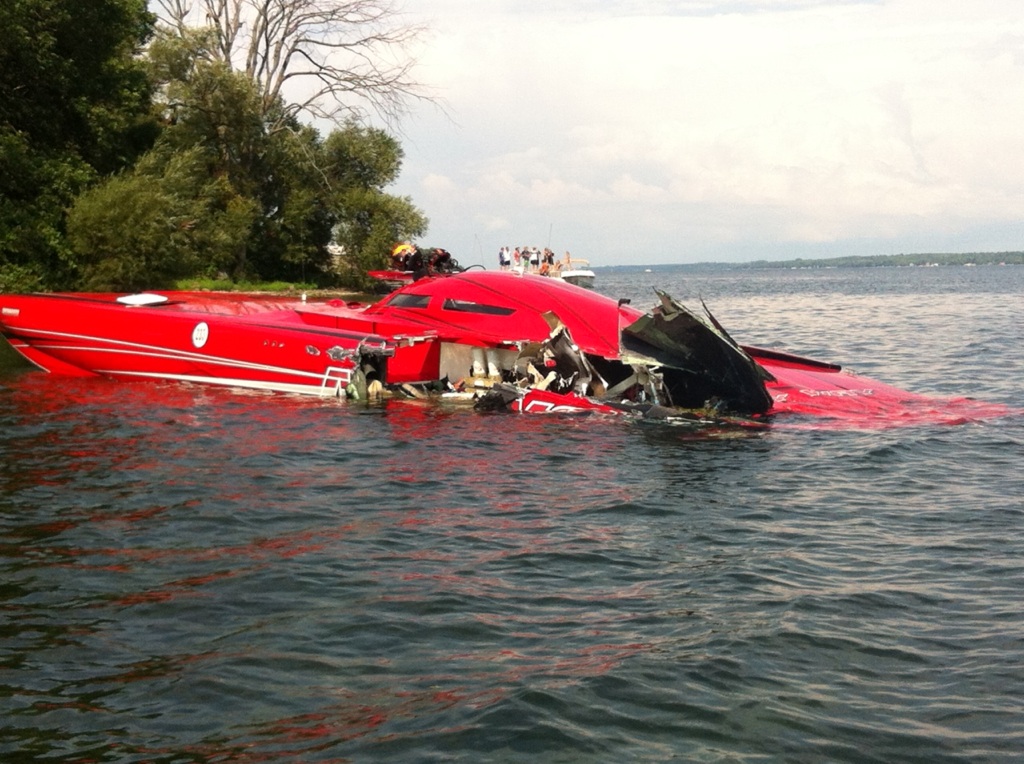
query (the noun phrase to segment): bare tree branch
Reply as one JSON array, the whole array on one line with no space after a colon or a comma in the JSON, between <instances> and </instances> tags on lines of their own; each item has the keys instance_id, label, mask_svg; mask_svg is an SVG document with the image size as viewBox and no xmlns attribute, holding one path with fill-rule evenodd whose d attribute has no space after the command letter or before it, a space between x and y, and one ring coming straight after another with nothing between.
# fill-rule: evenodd
<instances>
[{"instance_id":1,"label":"bare tree branch","mask_svg":"<svg viewBox=\"0 0 1024 764\"><path fill-rule=\"evenodd\" d=\"M411 51L425 30L422 26L404 23L390 0L156 0L157 13L162 22L180 35L189 25L213 27L217 42L215 55L234 70L242 72L259 87L266 114L283 103L285 119L302 113L341 124L344 120L374 112L391 125L405 114L410 100L433 100L411 74L415 64Z\"/></svg>"},{"instance_id":2,"label":"bare tree branch","mask_svg":"<svg viewBox=\"0 0 1024 764\"><path fill-rule=\"evenodd\" d=\"M192 14L193 9L190 0L154 0L157 7L157 16L163 24L169 27L181 37L189 26L188 19Z\"/></svg>"}]
</instances>

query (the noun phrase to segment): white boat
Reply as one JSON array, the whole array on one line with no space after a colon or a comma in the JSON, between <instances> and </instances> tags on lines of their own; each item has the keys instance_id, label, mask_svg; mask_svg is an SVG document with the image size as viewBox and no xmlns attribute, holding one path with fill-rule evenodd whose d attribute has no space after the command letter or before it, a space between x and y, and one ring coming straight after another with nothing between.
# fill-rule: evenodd
<instances>
[{"instance_id":1,"label":"white boat","mask_svg":"<svg viewBox=\"0 0 1024 764\"><path fill-rule=\"evenodd\" d=\"M554 275L569 283L586 288L591 288L594 286L595 274L589 267L589 261L581 259L570 259L567 252L567 258L560 263Z\"/></svg>"},{"instance_id":2,"label":"white boat","mask_svg":"<svg viewBox=\"0 0 1024 764\"><path fill-rule=\"evenodd\" d=\"M594 284L595 274L592 270L584 269L572 269L567 271L563 271L558 275L562 280L575 285L588 288L592 288Z\"/></svg>"}]
</instances>

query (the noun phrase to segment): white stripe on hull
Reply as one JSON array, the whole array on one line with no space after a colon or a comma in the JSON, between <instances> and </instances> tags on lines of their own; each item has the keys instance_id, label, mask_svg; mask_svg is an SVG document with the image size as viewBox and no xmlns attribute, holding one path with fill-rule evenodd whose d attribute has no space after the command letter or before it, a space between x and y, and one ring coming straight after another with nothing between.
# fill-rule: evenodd
<instances>
[{"instance_id":1,"label":"white stripe on hull","mask_svg":"<svg viewBox=\"0 0 1024 764\"><path fill-rule=\"evenodd\" d=\"M292 384L280 382L270 382L241 378L218 377L197 375L115 371L117 372L98 371L97 373L113 376L156 379L162 380L224 386L295 394L312 395L319 397L340 397L340 388L336 386Z\"/></svg>"},{"instance_id":2,"label":"white stripe on hull","mask_svg":"<svg viewBox=\"0 0 1024 764\"><path fill-rule=\"evenodd\" d=\"M43 355L51 355L62 364L68 364L92 373L116 376L174 380L198 383L324 396L337 395L349 382L351 370L335 366L327 367L321 372L307 371L222 357L213 355L100 337L32 329L22 329L19 333L36 335L41 338L77 340L81 343L61 345L47 344L40 346L19 339L18 343ZM224 377L205 374L179 374L157 371L132 371L121 369L102 369L96 364L83 366L54 355L53 351L78 354L99 353L122 355L140 358L155 358L171 363L221 367L236 374ZM278 375L309 380L310 384L248 379L237 374L246 372ZM87 343L99 343L96 347ZM100 345L116 345L107 348Z\"/></svg>"},{"instance_id":3,"label":"white stripe on hull","mask_svg":"<svg viewBox=\"0 0 1024 764\"><path fill-rule=\"evenodd\" d=\"M120 354L134 357L163 359L171 361L218 365L234 369L295 376L321 381L324 377L324 373L238 360L180 350L104 338L41 330L19 330L23 333L29 333L44 337L64 338L99 343L118 345L125 347L107 347L76 344L72 345L48 345L40 347L25 342L26 346L44 354L49 353L53 350L78 353L97 353ZM88 371L103 374L137 374L145 376L170 377L156 372L133 372L81 367ZM251 380L252 384L265 385Z\"/></svg>"}]
</instances>

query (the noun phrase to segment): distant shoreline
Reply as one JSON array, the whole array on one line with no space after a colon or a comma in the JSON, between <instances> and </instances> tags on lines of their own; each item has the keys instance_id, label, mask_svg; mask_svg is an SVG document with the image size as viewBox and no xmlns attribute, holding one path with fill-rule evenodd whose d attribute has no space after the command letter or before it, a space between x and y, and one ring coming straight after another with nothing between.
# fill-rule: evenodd
<instances>
[{"instance_id":1,"label":"distant shoreline","mask_svg":"<svg viewBox=\"0 0 1024 764\"><path fill-rule=\"evenodd\" d=\"M594 270L634 270L674 268L688 268L765 269L806 269L852 267L920 267L988 265L1024 265L1024 251L1010 252L937 253L859 256L813 259L800 258L774 261L762 260L743 262L664 263L658 264L617 266L597 266Z\"/></svg>"}]
</instances>

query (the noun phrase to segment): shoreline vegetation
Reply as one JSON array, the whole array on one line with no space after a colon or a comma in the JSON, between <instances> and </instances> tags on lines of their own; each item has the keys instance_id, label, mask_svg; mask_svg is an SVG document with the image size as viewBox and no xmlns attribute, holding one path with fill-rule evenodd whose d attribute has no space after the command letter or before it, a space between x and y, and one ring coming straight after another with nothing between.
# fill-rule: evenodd
<instances>
[{"instance_id":1,"label":"shoreline vegetation","mask_svg":"<svg viewBox=\"0 0 1024 764\"><path fill-rule=\"evenodd\" d=\"M676 268L722 268L736 270L775 269L818 269L848 267L852 268L871 267L924 267L992 265L1024 265L1024 251L1006 252L930 253L835 257L815 259L798 258L786 260L760 260L744 262L707 262L688 264L676 263L618 266L597 266L598 270L613 271Z\"/></svg>"}]
</instances>

